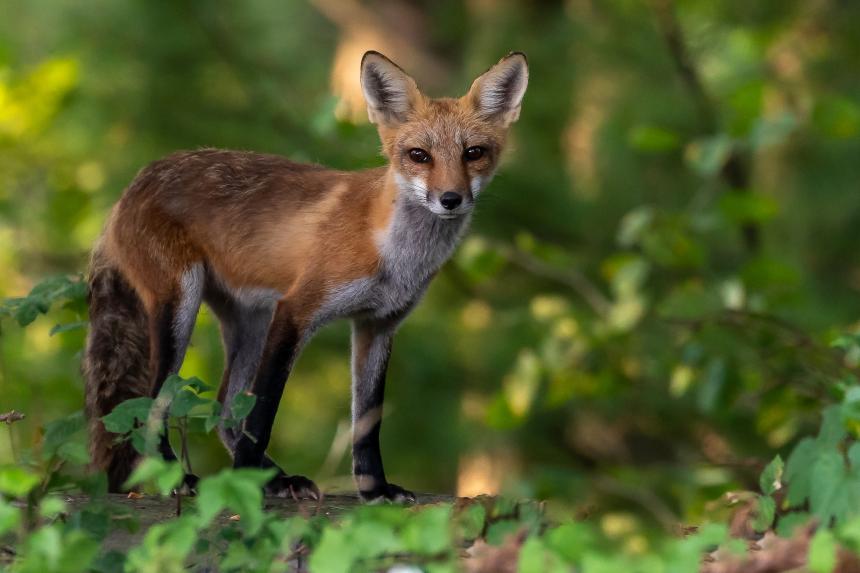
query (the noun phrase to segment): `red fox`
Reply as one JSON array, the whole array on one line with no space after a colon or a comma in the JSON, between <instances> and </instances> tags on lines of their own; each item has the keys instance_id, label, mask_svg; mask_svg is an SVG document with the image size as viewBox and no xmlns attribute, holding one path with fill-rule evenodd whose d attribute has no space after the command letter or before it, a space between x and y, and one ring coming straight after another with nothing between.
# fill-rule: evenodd
<instances>
[{"instance_id":1,"label":"red fox","mask_svg":"<svg viewBox=\"0 0 860 573\"><path fill-rule=\"evenodd\" d=\"M93 254L89 273L90 329L83 363L93 465L107 472L110 491L120 491L138 458L134 449L106 430L100 420L124 399L157 395L167 376L179 372L201 302L206 302L220 322L227 360L218 396L226 412L237 393L251 391L257 399L241 430L220 427L219 435L238 467L273 467L279 470L266 488L269 494L317 498L320 492L310 479L284 472L266 454L275 415L290 369L299 351L321 325L338 318L352 319L352 365L353 475L362 500L414 501L414 494L386 480L379 443L385 376L395 330L414 306L467 229L476 198L493 176L511 124L518 119L528 80L528 65L523 53L511 53L474 81L466 96L431 100L420 92L412 78L384 55L370 50L361 60L360 77L370 121L377 125L387 166L349 173L295 162L273 155L211 149L175 153L149 165L137 175L113 209ZM159 447L166 459L176 458L164 431ZM193 487L196 477L186 475L186 486Z\"/></svg>"}]
</instances>

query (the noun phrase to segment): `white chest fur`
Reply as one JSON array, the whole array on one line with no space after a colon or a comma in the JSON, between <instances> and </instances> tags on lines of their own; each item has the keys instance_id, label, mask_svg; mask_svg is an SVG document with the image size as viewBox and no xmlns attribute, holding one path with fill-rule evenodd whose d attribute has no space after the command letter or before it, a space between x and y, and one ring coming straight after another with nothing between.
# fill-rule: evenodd
<instances>
[{"instance_id":1,"label":"white chest fur","mask_svg":"<svg viewBox=\"0 0 860 573\"><path fill-rule=\"evenodd\" d=\"M423 206L402 199L397 202L389 227L376 238L380 256L380 264L378 272L371 276L355 280L332 291L315 317L315 327L334 319L359 314L367 314L377 318L391 317L409 309L421 297L430 281L441 266L450 256L468 226L469 215L456 219L441 219Z\"/></svg>"}]
</instances>

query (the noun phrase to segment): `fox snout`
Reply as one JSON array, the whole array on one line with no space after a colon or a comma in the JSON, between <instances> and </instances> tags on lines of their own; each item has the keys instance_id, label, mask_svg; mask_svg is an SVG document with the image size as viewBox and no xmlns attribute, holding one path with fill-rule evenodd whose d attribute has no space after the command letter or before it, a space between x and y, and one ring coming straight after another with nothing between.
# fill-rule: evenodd
<instances>
[{"instance_id":1,"label":"fox snout","mask_svg":"<svg viewBox=\"0 0 860 573\"><path fill-rule=\"evenodd\" d=\"M443 218L454 218L470 213L474 205L474 196L468 184L456 187L443 187L439 189L430 188L427 194L427 205L430 210L437 215Z\"/></svg>"},{"instance_id":2,"label":"fox snout","mask_svg":"<svg viewBox=\"0 0 860 573\"><path fill-rule=\"evenodd\" d=\"M447 191L440 196L439 202L445 209L449 210L453 210L460 206L463 201L463 197L460 193L449 191Z\"/></svg>"},{"instance_id":3,"label":"fox snout","mask_svg":"<svg viewBox=\"0 0 860 573\"><path fill-rule=\"evenodd\" d=\"M469 190L470 189L456 190L447 190L435 193L431 191L428 198L428 205L431 211L443 218L452 218L467 214L473 208L474 198Z\"/></svg>"}]
</instances>

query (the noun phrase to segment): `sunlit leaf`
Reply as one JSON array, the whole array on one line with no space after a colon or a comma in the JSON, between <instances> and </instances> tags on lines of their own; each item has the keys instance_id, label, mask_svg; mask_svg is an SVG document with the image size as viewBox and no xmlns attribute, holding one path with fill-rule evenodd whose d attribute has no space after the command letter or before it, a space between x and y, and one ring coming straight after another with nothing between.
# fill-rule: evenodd
<instances>
[{"instance_id":1,"label":"sunlit leaf","mask_svg":"<svg viewBox=\"0 0 860 573\"><path fill-rule=\"evenodd\" d=\"M837 558L837 545L832 532L822 528L817 530L810 543L809 547L808 568L814 573L832 573L835 569Z\"/></svg>"},{"instance_id":2,"label":"sunlit leaf","mask_svg":"<svg viewBox=\"0 0 860 573\"><path fill-rule=\"evenodd\" d=\"M677 149L680 145L680 138L678 134L671 130L657 126L649 125L639 125L631 129L628 135L628 142L630 146L638 151L654 153L660 153Z\"/></svg>"},{"instance_id":3,"label":"sunlit leaf","mask_svg":"<svg viewBox=\"0 0 860 573\"><path fill-rule=\"evenodd\" d=\"M16 466L2 466L0 469L0 493L8 495L12 497L20 497L25 495L37 485L41 480L39 476L20 467Z\"/></svg>"},{"instance_id":4,"label":"sunlit leaf","mask_svg":"<svg viewBox=\"0 0 860 573\"><path fill-rule=\"evenodd\" d=\"M762 472L759 479L759 485L762 492L766 495L772 495L782 487L781 482L784 465L782 458L778 454L765 468Z\"/></svg>"}]
</instances>

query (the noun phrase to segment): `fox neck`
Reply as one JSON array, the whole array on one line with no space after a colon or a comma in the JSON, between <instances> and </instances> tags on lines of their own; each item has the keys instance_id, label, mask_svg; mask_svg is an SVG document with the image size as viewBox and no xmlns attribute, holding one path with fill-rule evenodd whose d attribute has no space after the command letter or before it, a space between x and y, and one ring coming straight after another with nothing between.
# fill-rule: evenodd
<instances>
[{"instance_id":1,"label":"fox neck","mask_svg":"<svg viewBox=\"0 0 860 573\"><path fill-rule=\"evenodd\" d=\"M399 187L394 176L394 170L390 167L385 181L382 195L390 206L391 213L386 226L377 233L376 240L380 255L380 271L394 279L425 284L432 277L450 256L469 226L472 214L467 214L455 219L443 219L415 200L412 193Z\"/></svg>"}]
</instances>

